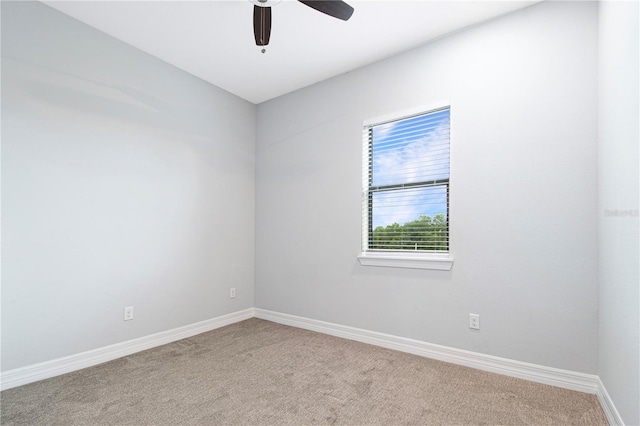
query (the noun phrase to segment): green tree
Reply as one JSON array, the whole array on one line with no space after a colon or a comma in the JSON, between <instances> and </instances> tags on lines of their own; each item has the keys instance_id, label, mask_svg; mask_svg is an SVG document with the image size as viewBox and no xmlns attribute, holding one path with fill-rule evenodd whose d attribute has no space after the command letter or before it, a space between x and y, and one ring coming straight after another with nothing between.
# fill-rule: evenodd
<instances>
[{"instance_id":1,"label":"green tree","mask_svg":"<svg viewBox=\"0 0 640 426\"><path fill-rule=\"evenodd\" d=\"M381 226L377 226L373 231L371 249L388 250L447 250L447 221L444 214L437 214L432 218L427 215L422 215L417 219L402 225L394 223L385 227Z\"/></svg>"}]
</instances>

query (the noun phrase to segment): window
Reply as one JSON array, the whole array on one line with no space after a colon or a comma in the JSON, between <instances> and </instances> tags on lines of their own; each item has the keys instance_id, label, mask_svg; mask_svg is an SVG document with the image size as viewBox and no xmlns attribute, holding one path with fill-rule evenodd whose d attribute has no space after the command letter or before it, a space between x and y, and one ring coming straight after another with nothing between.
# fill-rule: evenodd
<instances>
[{"instance_id":1,"label":"window","mask_svg":"<svg viewBox=\"0 0 640 426\"><path fill-rule=\"evenodd\" d=\"M363 253L360 257L361 263L366 264L375 259L384 259L384 262L373 262L378 266L398 266L434 269L450 269L451 263L449 256L450 130L450 119L449 106L396 120L364 126L363 133L364 145L363 208Z\"/></svg>"}]
</instances>

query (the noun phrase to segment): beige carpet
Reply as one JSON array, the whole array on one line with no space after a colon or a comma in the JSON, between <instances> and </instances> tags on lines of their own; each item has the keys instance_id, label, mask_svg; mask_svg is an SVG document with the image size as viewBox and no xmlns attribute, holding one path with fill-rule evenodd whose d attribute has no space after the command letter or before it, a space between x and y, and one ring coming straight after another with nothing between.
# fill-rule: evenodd
<instances>
[{"instance_id":1,"label":"beige carpet","mask_svg":"<svg viewBox=\"0 0 640 426\"><path fill-rule=\"evenodd\" d=\"M308 424L533 425L606 425L606 420L595 396L502 376L256 319L252 319L236 324L80 371L4 391L0 394L1 422L5 425L171 425L193 424L302 425Z\"/></svg>"}]
</instances>

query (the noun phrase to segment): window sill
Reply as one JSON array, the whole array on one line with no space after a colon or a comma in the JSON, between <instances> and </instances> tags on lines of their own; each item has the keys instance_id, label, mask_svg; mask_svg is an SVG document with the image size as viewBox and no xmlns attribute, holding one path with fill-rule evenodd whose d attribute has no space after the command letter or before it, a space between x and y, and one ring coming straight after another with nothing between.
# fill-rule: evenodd
<instances>
[{"instance_id":1,"label":"window sill","mask_svg":"<svg viewBox=\"0 0 640 426\"><path fill-rule=\"evenodd\" d=\"M394 252L364 252L357 257L362 266L373 266L386 267L440 270L448 271L452 269L453 259L449 253L430 253Z\"/></svg>"}]
</instances>

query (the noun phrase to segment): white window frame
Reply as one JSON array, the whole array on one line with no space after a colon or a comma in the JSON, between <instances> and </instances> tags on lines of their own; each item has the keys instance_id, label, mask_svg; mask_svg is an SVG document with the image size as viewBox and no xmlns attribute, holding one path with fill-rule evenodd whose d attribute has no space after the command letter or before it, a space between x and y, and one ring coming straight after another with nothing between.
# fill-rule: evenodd
<instances>
[{"instance_id":1,"label":"white window frame","mask_svg":"<svg viewBox=\"0 0 640 426\"><path fill-rule=\"evenodd\" d=\"M363 142L363 158L362 169L363 173L362 210L362 253L357 257L362 266L369 266L403 268L449 271L453 265L453 258L451 252L451 241L449 237L449 250L437 252L425 251L412 252L404 251L378 251L368 249L369 215L369 169L370 165L368 141L368 136ZM442 102L435 106L415 108L373 119L363 120L363 129L383 123L397 121L447 107L451 110L450 102ZM450 220L449 212L447 212L448 218Z\"/></svg>"}]
</instances>

